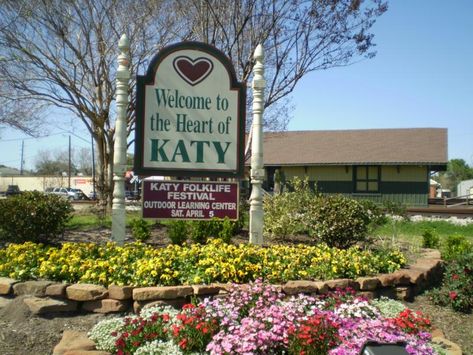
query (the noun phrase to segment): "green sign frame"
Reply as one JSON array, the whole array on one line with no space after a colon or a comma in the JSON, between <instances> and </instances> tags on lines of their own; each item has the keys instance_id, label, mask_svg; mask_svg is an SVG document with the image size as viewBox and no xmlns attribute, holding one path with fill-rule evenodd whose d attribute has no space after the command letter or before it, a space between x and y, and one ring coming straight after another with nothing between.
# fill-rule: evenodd
<instances>
[{"instance_id":1,"label":"green sign frame","mask_svg":"<svg viewBox=\"0 0 473 355\"><path fill-rule=\"evenodd\" d=\"M214 177L237 178L243 177L244 171L244 151L246 108L246 87L244 83L238 82L232 62L225 54L213 46L204 43L188 41L179 43L165 47L152 58L145 75L137 77L134 166L134 172L142 176ZM147 90L155 89L157 97L158 90L155 85L160 85L160 77L156 74L165 59L169 62L171 58L175 58L173 62L175 70L171 75L175 75L176 81L191 86L189 90L196 90L199 84L204 83L209 87L221 85L226 85L205 80L214 67L218 66L220 72L226 71L229 79L228 89L235 103L231 108L235 111L235 120L232 124L232 128L236 128L227 140L233 139L231 153L232 164L230 168L215 169L215 165L222 162L222 158L230 146L230 142L226 142L226 150L224 151L221 142L205 141L199 144L197 140L192 140L192 134L185 132L184 138L178 141L183 144L176 147L173 155L169 153L165 153L163 147L170 139L162 139L159 144L159 133L153 132L154 136L153 143L154 152L145 154L145 146L150 148L149 137L149 117L145 117L151 97L148 93L148 104L146 100ZM196 68L200 63L204 70L196 76L191 74L182 73L176 63L177 58L182 59L182 71L188 67ZM207 156L205 149L209 150L213 147L211 143L214 145L218 159L214 159L212 168L206 167L204 160ZM183 129L186 115L178 115L175 121L167 119L166 129L171 126ZM190 161L184 144L191 144L195 152L196 161ZM202 131L207 127L207 134L215 133L213 136L218 136L209 126L209 122L201 121ZM181 158L180 166L175 168L171 166L170 158ZM188 57L187 53L194 53L199 56L193 59ZM186 128L198 130L192 124ZM155 121L151 117L151 131ZM229 121L227 116L226 121L228 131ZM184 123L178 120L184 116ZM170 69L162 76L169 75ZM159 158L164 162L160 165ZM164 131L163 134L173 134ZM208 102L212 100L209 95ZM208 74L204 73L207 68ZM221 124L226 122L217 122ZM188 161L184 161L185 157Z\"/></svg>"}]
</instances>

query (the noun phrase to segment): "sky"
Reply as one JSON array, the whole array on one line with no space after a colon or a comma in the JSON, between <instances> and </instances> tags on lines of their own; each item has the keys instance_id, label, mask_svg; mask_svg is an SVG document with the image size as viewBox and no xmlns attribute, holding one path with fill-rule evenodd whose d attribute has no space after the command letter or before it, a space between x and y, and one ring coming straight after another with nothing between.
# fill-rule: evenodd
<instances>
[{"instance_id":1,"label":"sky","mask_svg":"<svg viewBox=\"0 0 473 355\"><path fill-rule=\"evenodd\" d=\"M390 0L388 11L378 19L373 28L377 53L374 59L364 60L348 66L310 73L300 81L293 94L294 113L287 130L323 130L389 128L433 127L448 128L448 159L461 158L473 167L473 0ZM67 150L70 134L73 149L90 148L90 136L80 123L70 118L53 117L49 129L49 136L33 139L10 129L0 129L0 164L20 169L23 139L24 170L33 169L39 150Z\"/></svg>"},{"instance_id":2,"label":"sky","mask_svg":"<svg viewBox=\"0 0 473 355\"><path fill-rule=\"evenodd\" d=\"M394 0L389 2L389 10L379 18L373 28L377 53L375 58L344 67L315 72L306 77L294 92L295 113L287 129L292 130L313 130L391 128L432 127L448 128L448 159L461 158L473 166L473 0L434 1L420 0Z\"/></svg>"}]
</instances>

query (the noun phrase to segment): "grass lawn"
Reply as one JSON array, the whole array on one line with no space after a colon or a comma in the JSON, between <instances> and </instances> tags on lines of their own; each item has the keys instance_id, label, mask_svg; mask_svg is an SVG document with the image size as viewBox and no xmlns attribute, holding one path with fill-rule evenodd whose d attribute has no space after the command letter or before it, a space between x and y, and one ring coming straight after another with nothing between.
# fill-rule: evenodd
<instances>
[{"instance_id":1,"label":"grass lawn","mask_svg":"<svg viewBox=\"0 0 473 355\"><path fill-rule=\"evenodd\" d=\"M110 213L103 217L98 213L84 212L75 213L71 219L66 225L66 229L71 230L80 230L85 231L102 227L107 228L111 228L112 220ZM126 211L126 224L128 225L131 220L142 217L140 211Z\"/></svg>"},{"instance_id":2,"label":"grass lawn","mask_svg":"<svg viewBox=\"0 0 473 355\"><path fill-rule=\"evenodd\" d=\"M399 239L417 244L422 244L422 234L426 231L431 231L440 237L441 242L446 239L447 236L455 234L462 235L466 237L473 243L473 224L471 224L464 226L455 225L445 221L428 221L414 222L406 220L404 221L395 222L394 226L391 220L386 224L377 228L373 233L375 235L381 237L391 237L395 231Z\"/></svg>"}]
</instances>

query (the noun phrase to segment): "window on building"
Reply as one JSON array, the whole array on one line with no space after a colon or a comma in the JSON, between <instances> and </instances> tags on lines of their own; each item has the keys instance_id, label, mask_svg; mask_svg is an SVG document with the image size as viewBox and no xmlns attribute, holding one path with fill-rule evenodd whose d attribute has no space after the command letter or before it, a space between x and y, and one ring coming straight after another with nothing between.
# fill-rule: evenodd
<instances>
[{"instance_id":1,"label":"window on building","mask_svg":"<svg viewBox=\"0 0 473 355\"><path fill-rule=\"evenodd\" d=\"M380 170L379 166L357 166L355 169L355 192L359 192L374 193L379 192Z\"/></svg>"}]
</instances>

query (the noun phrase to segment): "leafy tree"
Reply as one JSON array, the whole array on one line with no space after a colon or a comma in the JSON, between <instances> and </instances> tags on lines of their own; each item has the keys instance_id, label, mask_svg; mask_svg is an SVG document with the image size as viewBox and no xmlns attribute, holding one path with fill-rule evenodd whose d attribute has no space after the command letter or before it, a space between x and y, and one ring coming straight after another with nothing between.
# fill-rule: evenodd
<instances>
[{"instance_id":1,"label":"leafy tree","mask_svg":"<svg viewBox=\"0 0 473 355\"><path fill-rule=\"evenodd\" d=\"M439 174L439 179L442 184L445 188L450 189L453 193L457 193L457 184L464 180L473 179L473 167L471 167L466 163L464 159L451 159L448 163L447 167L447 171Z\"/></svg>"},{"instance_id":2,"label":"leafy tree","mask_svg":"<svg viewBox=\"0 0 473 355\"><path fill-rule=\"evenodd\" d=\"M117 64L117 43L122 33L127 33L130 43L130 64L132 75L130 90L130 104L127 111L128 134L135 128L135 78L137 73L145 69L150 58L162 47L181 40L198 40L215 45L232 59L240 80L247 83L250 79L254 63L252 56L257 45L262 42L265 46L267 87L264 104L274 113L266 118L269 129L285 129L287 122L287 99L300 79L311 71L349 64L363 56L369 58L373 56L373 35L369 31L376 18L387 10L387 5L380 0L342 0L336 1L314 0L238 0L231 2L220 0L146 0L142 1L126 0L51 0L45 1L5 0L0 3L0 20L8 26L0 26L0 77L8 85L7 100L27 99L32 107L54 106L68 111L81 120L94 138L98 157L97 186L100 194L111 204L113 159L115 76Z\"/></svg>"}]
</instances>

